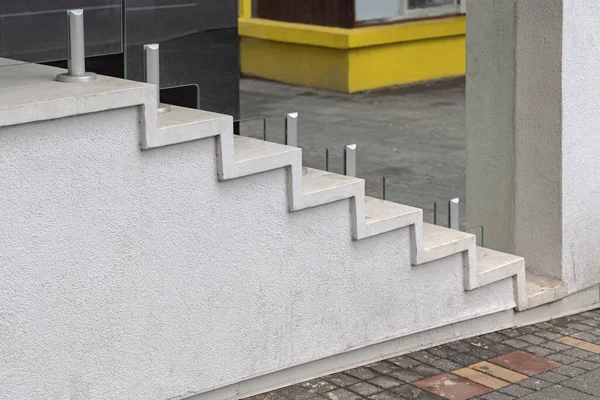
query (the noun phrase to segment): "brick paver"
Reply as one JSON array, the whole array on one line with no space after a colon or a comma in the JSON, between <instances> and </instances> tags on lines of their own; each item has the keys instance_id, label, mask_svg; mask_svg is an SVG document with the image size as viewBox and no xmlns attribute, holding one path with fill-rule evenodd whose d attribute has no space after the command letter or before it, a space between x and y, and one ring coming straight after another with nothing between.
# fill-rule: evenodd
<instances>
[{"instance_id":1,"label":"brick paver","mask_svg":"<svg viewBox=\"0 0 600 400\"><path fill-rule=\"evenodd\" d=\"M459 400L473 399L494 400L524 399L529 400L587 400L600 398L600 309L529 326L508 329L391 358L250 398L247 400L418 400L446 399Z\"/></svg>"}]
</instances>

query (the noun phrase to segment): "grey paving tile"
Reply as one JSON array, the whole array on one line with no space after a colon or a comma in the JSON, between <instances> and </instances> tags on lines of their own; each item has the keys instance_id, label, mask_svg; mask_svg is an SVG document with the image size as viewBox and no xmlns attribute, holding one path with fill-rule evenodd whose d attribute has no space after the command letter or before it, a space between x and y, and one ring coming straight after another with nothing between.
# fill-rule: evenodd
<instances>
[{"instance_id":1,"label":"grey paving tile","mask_svg":"<svg viewBox=\"0 0 600 400\"><path fill-rule=\"evenodd\" d=\"M534 325L528 325L530 326L525 326L519 327L520 330L528 334L532 334L540 330L540 328Z\"/></svg>"},{"instance_id":2,"label":"grey paving tile","mask_svg":"<svg viewBox=\"0 0 600 400\"><path fill-rule=\"evenodd\" d=\"M527 342L517 339L510 339L508 340L503 342L503 344L508 346L513 347L517 349L521 349L527 347L531 345L531 343Z\"/></svg>"},{"instance_id":3,"label":"grey paving tile","mask_svg":"<svg viewBox=\"0 0 600 400\"><path fill-rule=\"evenodd\" d=\"M381 361L376 363L370 364L365 366L378 372L382 374L386 374L399 368L400 367L392 363L385 361Z\"/></svg>"},{"instance_id":4,"label":"grey paving tile","mask_svg":"<svg viewBox=\"0 0 600 400\"><path fill-rule=\"evenodd\" d=\"M324 377L324 379L340 387L345 387L359 382L359 380L351 376L347 375L343 373L337 373L335 374L329 375Z\"/></svg>"},{"instance_id":5,"label":"grey paving tile","mask_svg":"<svg viewBox=\"0 0 600 400\"><path fill-rule=\"evenodd\" d=\"M346 390L347 389L360 395L366 397L383 391L383 389L379 387L366 382L359 382L359 383L347 387Z\"/></svg>"},{"instance_id":6,"label":"grey paving tile","mask_svg":"<svg viewBox=\"0 0 600 400\"><path fill-rule=\"evenodd\" d=\"M516 338L522 341L527 342L531 344L538 345L547 341L546 339L536 336L532 334L528 334Z\"/></svg>"},{"instance_id":7,"label":"grey paving tile","mask_svg":"<svg viewBox=\"0 0 600 400\"><path fill-rule=\"evenodd\" d=\"M375 378L375 377L380 376L380 374L369 368L363 367L360 367L352 369L345 371L345 373L354 377L361 380L369 380Z\"/></svg>"},{"instance_id":8,"label":"grey paving tile","mask_svg":"<svg viewBox=\"0 0 600 400\"><path fill-rule=\"evenodd\" d=\"M579 323L574 323L572 324L568 324L567 327L578 331L584 332L588 332L594 329L593 327Z\"/></svg>"},{"instance_id":9,"label":"grey paving tile","mask_svg":"<svg viewBox=\"0 0 600 400\"><path fill-rule=\"evenodd\" d=\"M546 357L546 358L551 359L558 362L562 364L569 364L577 361L580 360L576 358L562 353L555 353L557 354L552 354Z\"/></svg>"},{"instance_id":10,"label":"grey paving tile","mask_svg":"<svg viewBox=\"0 0 600 400\"><path fill-rule=\"evenodd\" d=\"M462 341L459 341L455 342L446 344L446 346L456 351L464 353L468 353L472 349L471 348L468 343L466 343Z\"/></svg>"},{"instance_id":11,"label":"grey paving tile","mask_svg":"<svg viewBox=\"0 0 600 400\"><path fill-rule=\"evenodd\" d=\"M462 365L461 365L450 360L444 359L439 359L430 364L434 367L446 372L449 372L458 369L462 368Z\"/></svg>"},{"instance_id":12,"label":"grey paving tile","mask_svg":"<svg viewBox=\"0 0 600 400\"><path fill-rule=\"evenodd\" d=\"M448 359L459 364L463 366L468 366L479 362L483 360L481 360L468 354L457 352L448 355L447 359Z\"/></svg>"},{"instance_id":13,"label":"grey paving tile","mask_svg":"<svg viewBox=\"0 0 600 400\"><path fill-rule=\"evenodd\" d=\"M315 394L297 385L288 387L279 390L276 392L289 399L298 400L308 400L314 398Z\"/></svg>"},{"instance_id":14,"label":"grey paving tile","mask_svg":"<svg viewBox=\"0 0 600 400\"><path fill-rule=\"evenodd\" d=\"M595 362L596 363L600 363L600 354L595 354L591 356L590 356L585 359L585 361Z\"/></svg>"},{"instance_id":15,"label":"grey paving tile","mask_svg":"<svg viewBox=\"0 0 600 400\"><path fill-rule=\"evenodd\" d=\"M427 392L417 388L411 385L404 385L390 390L393 391L392 392L401 396L406 399L419 400L439 400L439 398Z\"/></svg>"},{"instance_id":16,"label":"grey paving tile","mask_svg":"<svg viewBox=\"0 0 600 400\"><path fill-rule=\"evenodd\" d=\"M431 366L425 365L420 365L413 368L412 367L412 371L418 374L424 378L433 376L441 374L443 371L440 370Z\"/></svg>"},{"instance_id":17,"label":"grey paving tile","mask_svg":"<svg viewBox=\"0 0 600 400\"><path fill-rule=\"evenodd\" d=\"M411 368L415 366L420 365L420 362L406 356L400 356L392 358L391 358L387 360L387 361L399 366L399 367L404 368Z\"/></svg>"},{"instance_id":18,"label":"grey paving tile","mask_svg":"<svg viewBox=\"0 0 600 400\"><path fill-rule=\"evenodd\" d=\"M582 350L575 348L571 348L573 349L567 350L562 352L562 354L574 357L583 360L595 354L593 353Z\"/></svg>"},{"instance_id":19,"label":"grey paving tile","mask_svg":"<svg viewBox=\"0 0 600 400\"><path fill-rule=\"evenodd\" d=\"M596 398L600 398L600 370L596 370L581 375L575 378L565 381L562 385L567 387L572 388L596 397Z\"/></svg>"},{"instance_id":20,"label":"grey paving tile","mask_svg":"<svg viewBox=\"0 0 600 400\"><path fill-rule=\"evenodd\" d=\"M484 338L493 342L502 342L509 339L510 338L498 332L494 332L494 333L487 334L482 336Z\"/></svg>"},{"instance_id":21,"label":"grey paving tile","mask_svg":"<svg viewBox=\"0 0 600 400\"><path fill-rule=\"evenodd\" d=\"M557 342L551 341L547 341L549 342L543 343L539 346L544 347L550 349L556 352L567 350L571 348L570 346Z\"/></svg>"},{"instance_id":22,"label":"grey paving tile","mask_svg":"<svg viewBox=\"0 0 600 400\"><path fill-rule=\"evenodd\" d=\"M440 346L434 347L428 350L428 352L438 357L443 358L447 358L448 355L456 352L455 350L448 347L444 345Z\"/></svg>"},{"instance_id":23,"label":"grey paving tile","mask_svg":"<svg viewBox=\"0 0 600 400\"><path fill-rule=\"evenodd\" d=\"M246 399L248 400L291 400L281 394L277 392L270 392L269 393L261 394Z\"/></svg>"},{"instance_id":24,"label":"grey paving tile","mask_svg":"<svg viewBox=\"0 0 600 400\"><path fill-rule=\"evenodd\" d=\"M536 336L549 340L555 340L563 336L557 333L545 330L540 330L535 333Z\"/></svg>"},{"instance_id":25,"label":"grey paving tile","mask_svg":"<svg viewBox=\"0 0 600 400\"><path fill-rule=\"evenodd\" d=\"M579 332L572 335L570 336L584 341L585 341L593 343L594 342L598 340L598 337L588 332Z\"/></svg>"},{"instance_id":26,"label":"grey paving tile","mask_svg":"<svg viewBox=\"0 0 600 400\"><path fill-rule=\"evenodd\" d=\"M555 383L559 383L569 378L568 377L563 375L562 375L549 371L547 372L543 373L536 376L536 378L541 379L548 382Z\"/></svg>"},{"instance_id":27,"label":"grey paving tile","mask_svg":"<svg viewBox=\"0 0 600 400\"><path fill-rule=\"evenodd\" d=\"M337 386L322 378L318 378L297 385L307 390L312 393L323 393L328 392L334 390L338 388Z\"/></svg>"},{"instance_id":28,"label":"grey paving tile","mask_svg":"<svg viewBox=\"0 0 600 400\"><path fill-rule=\"evenodd\" d=\"M362 397L346 389L338 389L333 391L329 392L324 395L327 398L331 400L360 400L363 398Z\"/></svg>"},{"instance_id":29,"label":"grey paving tile","mask_svg":"<svg viewBox=\"0 0 600 400\"><path fill-rule=\"evenodd\" d=\"M544 347L539 346L535 345L537 346L531 346L524 349L523 350L537 355L543 357L555 353L555 351Z\"/></svg>"},{"instance_id":30,"label":"grey paving tile","mask_svg":"<svg viewBox=\"0 0 600 400\"><path fill-rule=\"evenodd\" d=\"M583 369L587 371L595 370L596 369L600 368L600 364L596 363L597 362L585 361L578 361L571 364L572 366Z\"/></svg>"},{"instance_id":31,"label":"grey paving tile","mask_svg":"<svg viewBox=\"0 0 600 400\"><path fill-rule=\"evenodd\" d=\"M583 319L585 320L580 321L580 323L586 325L596 328L600 327L600 319Z\"/></svg>"},{"instance_id":32,"label":"grey paving tile","mask_svg":"<svg viewBox=\"0 0 600 400\"><path fill-rule=\"evenodd\" d=\"M391 392L382 392L369 397L370 400L404 400L404 398L397 394L395 394Z\"/></svg>"},{"instance_id":33,"label":"grey paving tile","mask_svg":"<svg viewBox=\"0 0 600 400\"><path fill-rule=\"evenodd\" d=\"M390 376L401 381L405 383L410 383L419 380L423 379L424 378L420 375L416 373L411 370L405 369L399 369L401 370L394 371L389 374L389 376Z\"/></svg>"},{"instance_id":34,"label":"grey paving tile","mask_svg":"<svg viewBox=\"0 0 600 400\"><path fill-rule=\"evenodd\" d=\"M500 333L511 338L513 338L524 335L526 333L516 328L508 328L510 329L506 329L499 332Z\"/></svg>"},{"instance_id":35,"label":"grey paving tile","mask_svg":"<svg viewBox=\"0 0 600 400\"><path fill-rule=\"evenodd\" d=\"M592 400L596 398L585 394L568 388L556 385L539 391L521 398L524 400Z\"/></svg>"},{"instance_id":36,"label":"grey paving tile","mask_svg":"<svg viewBox=\"0 0 600 400\"><path fill-rule=\"evenodd\" d=\"M414 359L422 363L426 364L430 364L430 362L438 359L440 358L436 356L427 352L428 351L420 351L414 353L408 354L409 357Z\"/></svg>"},{"instance_id":37,"label":"grey paving tile","mask_svg":"<svg viewBox=\"0 0 600 400\"><path fill-rule=\"evenodd\" d=\"M480 396L480 399L489 400L510 400L514 399L514 397L501 393L497 392L493 392L488 394Z\"/></svg>"},{"instance_id":38,"label":"grey paving tile","mask_svg":"<svg viewBox=\"0 0 600 400\"><path fill-rule=\"evenodd\" d=\"M382 376L373 379L369 381L369 383L375 385L384 389L388 389L399 386L403 384L403 382L397 380L391 377L387 376Z\"/></svg>"},{"instance_id":39,"label":"grey paving tile","mask_svg":"<svg viewBox=\"0 0 600 400\"><path fill-rule=\"evenodd\" d=\"M534 392L533 391L533 390L526 388L523 387L516 384L513 384L499 390L499 392L507 394L518 398L527 395Z\"/></svg>"},{"instance_id":40,"label":"grey paving tile","mask_svg":"<svg viewBox=\"0 0 600 400\"><path fill-rule=\"evenodd\" d=\"M572 378L573 378L582 374L586 372L586 370L579 368L576 367L571 364L572 365L563 365L553 369L552 372Z\"/></svg>"},{"instance_id":41,"label":"grey paving tile","mask_svg":"<svg viewBox=\"0 0 600 400\"><path fill-rule=\"evenodd\" d=\"M545 388L552 386L552 383L548 382L545 381L534 377L535 378L530 378L522 380L517 384L523 387L537 391L542 389Z\"/></svg>"}]
</instances>

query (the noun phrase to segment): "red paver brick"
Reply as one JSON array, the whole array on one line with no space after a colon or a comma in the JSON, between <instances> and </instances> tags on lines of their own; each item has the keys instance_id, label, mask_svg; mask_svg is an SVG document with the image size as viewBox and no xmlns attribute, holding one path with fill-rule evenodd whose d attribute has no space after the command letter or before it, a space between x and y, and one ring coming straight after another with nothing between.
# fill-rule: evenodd
<instances>
[{"instance_id":1,"label":"red paver brick","mask_svg":"<svg viewBox=\"0 0 600 400\"><path fill-rule=\"evenodd\" d=\"M503 355L494 358L488 361L492 363L528 376L534 376L562 365L557 362L552 360L519 350Z\"/></svg>"},{"instance_id":2,"label":"red paver brick","mask_svg":"<svg viewBox=\"0 0 600 400\"><path fill-rule=\"evenodd\" d=\"M486 387L470 381L467 379L448 373L446 373L411 383L416 387L429 392L445 399L456 400L465 400L489 393L493 390Z\"/></svg>"}]
</instances>

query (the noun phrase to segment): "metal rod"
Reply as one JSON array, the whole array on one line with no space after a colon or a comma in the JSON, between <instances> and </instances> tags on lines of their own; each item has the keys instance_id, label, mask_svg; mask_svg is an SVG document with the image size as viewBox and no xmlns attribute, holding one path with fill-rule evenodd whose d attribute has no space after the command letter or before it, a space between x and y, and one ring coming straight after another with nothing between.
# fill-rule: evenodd
<instances>
[{"instance_id":1,"label":"metal rod","mask_svg":"<svg viewBox=\"0 0 600 400\"><path fill-rule=\"evenodd\" d=\"M298 147L298 112L288 113L285 120L285 144L289 146Z\"/></svg>"},{"instance_id":2,"label":"metal rod","mask_svg":"<svg viewBox=\"0 0 600 400\"><path fill-rule=\"evenodd\" d=\"M160 83L160 72L159 49L159 44L153 43L155 44L146 44L143 46L144 50L144 64L145 82L157 85L157 104L160 103L160 97L159 93Z\"/></svg>"},{"instance_id":3,"label":"metal rod","mask_svg":"<svg viewBox=\"0 0 600 400\"><path fill-rule=\"evenodd\" d=\"M459 213L460 199L456 198L449 201L448 206L448 225L450 229L460 230L460 222Z\"/></svg>"},{"instance_id":4,"label":"metal rod","mask_svg":"<svg viewBox=\"0 0 600 400\"><path fill-rule=\"evenodd\" d=\"M170 106L160 103L160 53L159 44L155 43L153 44L146 44L143 46L144 52L144 67L145 81L146 83L155 84L157 88L157 109L158 113L162 113L170 111Z\"/></svg>"},{"instance_id":5,"label":"metal rod","mask_svg":"<svg viewBox=\"0 0 600 400\"><path fill-rule=\"evenodd\" d=\"M68 10L67 13L68 59L68 71L70 76L83 76L85 73L85 49L83 9L77 9L75 10Z\"/></svg>"},{"instance_id":6,"label":"metal rod","mask_svg":"<svg viewBox=\"0 0 600 400\"><path fill-rule=\"evenodd\" d=\"M382 199L385 200L386 200L386 180L385 176L383 177L382 178Z\"/></svg>"},{"instance_id":7,"label":"metal rod","mask_svg":"<svg viewBox=\"0 0 600 400\"><path fill-rule=\"evenodd\" d=\"M434 219L433 222L434 225L437 225L437 202L434 201L433 204Z\"/></svg>"},{"instance_id":8,"label":"metal rod","mask_svg":"<svg viewBox=\"0 0 600 400\"><path fill-rule=\"evenodd\" d=\"M68 49L67 62L68 73L59 74L56 79L62 82L72 83L93 81L97 79L96 74L86 72L85 67L85 48L84 25L84 13L82 9L67 10L67 45Z\"/></svg>"},{"instance_id":9,"label":"metal rod","mask_svg":"<svg viewBox=\"0 0 600 400\"><path fill-rule=\"evenodd\" d=\"M345 146L344 159L344 175L356 177L357 173L356 172L356 148L357 148L356 144L355 144Z\"/></svg>"},{"instance_id":10,"label":"metal rod","mask_svg":"<svg viewBox=\"0 0 600 400\"><path fill-rule=\"evenodd\" d=\"M325 150L325 171L329 172L329 150L327 147Z\"/></svg>"}]
</instances>

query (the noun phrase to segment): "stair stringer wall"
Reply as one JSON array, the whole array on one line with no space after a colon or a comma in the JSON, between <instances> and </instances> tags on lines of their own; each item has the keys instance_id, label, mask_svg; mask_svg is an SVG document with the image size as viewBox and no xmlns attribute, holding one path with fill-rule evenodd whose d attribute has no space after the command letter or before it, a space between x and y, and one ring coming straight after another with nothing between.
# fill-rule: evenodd
<instances>
[{"instance_id":1,"label":"stair stringer wall","mask_svg":"<svg viewBox=\"0 0 600 400\"><path fill-rule=\"evenodd\" d=\"M259 174L256 165L236 165L223 144L233 136L230 128L215 137L141 151L138 143L145 134L136 106L121 109L5 127L0 132L1 163L0 204L4 233L0 246L2 324L0 330L1 398L62 398L70 396L110 399L162 399L199 393L272 372L398 337L513 308L515 304L512 283L506 278L477 290L465 291L463 254L475 253L472 245L435 261L425 250L420 260L420 222L382 233L364 224L364 192L360 183L327 204L317 207L321 194L304 198L293 191L301 178L300 159ZM230 162L222 163L216 152Z\"/></svg>"}]
</instances>

